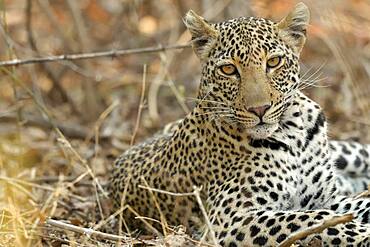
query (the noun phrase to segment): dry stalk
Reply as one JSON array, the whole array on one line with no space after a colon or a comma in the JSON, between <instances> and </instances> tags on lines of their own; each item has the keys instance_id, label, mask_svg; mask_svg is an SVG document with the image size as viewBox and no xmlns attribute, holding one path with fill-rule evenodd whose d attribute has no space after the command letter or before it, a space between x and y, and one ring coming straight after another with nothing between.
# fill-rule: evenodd
<instances>
[{"instance_id":1,"label":"dry stalk","mask_svg":"<svg viewBox=\"0 0 370 247\"><path fill-rule=\"evenodd\" d=\"M4 180L4 181L13 185L17 184L15 183L21 184L25 184L23 185L29 186L40 189L53 192L55 189L51 187L47 186L44 186L30 182L24 180L13 178L8 177L0 176L0 180ZM83 202L86 201L86 198L78 196L79 195L69 194L70 197L78 200Z\"/></svg>"},{"instance_id":2,"label":"dry stalk","mask_svg":"<svg viewBox=\"0 0 370 247\"><path fill-rule=\"evenodd\" d=\"M136 241L138 240L133 241L131 238L131 240L125 236L120 236L112 234L96 231L90 228L85 228L77 226L60 221L51 219L47 219L45 223L55 227L69 231L86 235L90 237L94 237L102 239L110 240L115 241L128 241L136 243L142 243L142 241Z\"/></svg>"},{"instance_id":3,"label":"dry stalk","mask_svg":"<svg viewBox=\"0 0 370 247\"><path fill-rule=\"evenodd\" d=\"M23 88L33 100L35 103L37 108L41 113L45 115L59 137L57 140L60 142L71 151L74 156L82 163L86 170L87 174L88 174L92 177L94 186L97 186L104 196L108 197L107 196L105 191L99 182L92 170L89 166L86 160L82 158L79 154L73 147L70 142L69 142L61 131L57 127L54 121L54 120L48 110L44 104L37 100L37 98L33 92L15 75L6 69L2 70L7 73L13 80L16 84ZM81 179L83 178L80 175Z\"/></svg>"},{"instance_id":4,"label":"dry stalk","mask_svg":"<svg viewBox=\"0 0 370 247\"><path fill-rule=\"evenodd\" d=\"M179 197L184 196L194 196L194 192L184 193L179 193L167 191L159 189L148 187L149 186L138 185L138 187L144 189L149 190L160 193L167 194L173 196Z\"/></svg>"},{"instance_id":5,"label":"dry stalk","mask_svg":"<svg viewBox=\"0 0 370 247\"><path fill-rule=\"evenodd\" d=\"M95 125L95 129L94 127L95 132L94 159L95 160L96 160L98 156L99 136L99 131L100 127L108 115L112 112L114 108L118 106L118 102L116 101L114 101L106 110L101 113ZM96 183L93 183L96 199L100 215L102 219L104 219L104 215L103 211L99 197L97 189Z\"/></svg>"},{"instance_id":6,"label":"dry stalk","mask_svg":"<svg viewBox=\"0 0 370 247\"><path fill-rule=\"evenodd\" d=\"M185 100L183 96L181 95L179 91L176 87L172 79L171 79L169 74L167 74L168 79L168 84L170 88L174 94L176 99L185 113L186 114L188 114L190 111L186 104L185 105ZM169 73L168 71L167 73Z\"/></svg>"},{"instance_id":7,"label":"dry stalk","mask_svg":"<svg viewBox=\"0 0 370 247\"><path fill-rule=\"evenodd\" d=\"M146 218L141 218L143 217L139 215L131 206L127 205L127 208L130 212L134 214L136 218L142 221L148 229L159 237L163 237L163 235L155 228L144 219Z\"/></svg>"},{"instance_id":8,"label":"dry stalk","mask_svg":"<svg viewBox=\"0 0 370 247\"><path fill-rule=\"evenodd\" d=\"M201 210L206 223L214 245L218 246L218 242L216 238L215 233L212 228L212 225L209 218L207 213L205 209L200 196L200 192L202 188L202 187L199 188L195 186L193 188L194 192L193 192L195 197L196 197L198 203Z\"/></svg>"},{"instance_id":9,"label":"dry stalk","mask_svg":"<svg viewBox=\"0 0 370 247\"><path fill-rule=\"evenodd\" d=\"M65 71L65 68L61 68L63 69L58 73L56 73L47 65L49 64L42 63L41 66L44 70L53 83L53 85L58 91L63 100L69 103L73 112L76 114L80 113L79 112L74 102L61 85L60 83L62 75ZM38 55L40 53L33 33L32 24L32 0L27 0L25 11L26 19L26 29L27 33L28 41L32 50Z\"/></svg>"},{"instance_id":10,"label":"dry stalk","mask_svg":"<svg viewBox=\"0 0 370 247\"><path fill-rule=\"evenodd\" d=\"M370 185L369 183L367 190L360 193L354 197L354 199L358 199L363 198L370 197Z\"/></svg>"},{"instance_id":11,"label":"dry stalk","mask_svg":"<svg viewBox=\"0 0 370 247\"><path fill-rule=\"evenodd\" d=\"M126 210L128 208L127 204L126 206L122 207L118 210L105 219L100 221L100 222L93 227L94 230L98 230L99 229L103 226L108 222L116 217L117 215L122 214L122 212ZM120 233L117 235L121 236L122 234Z\"/></svg>"},{"instance_id":12,"label":"dry stalk","mask_svg":"<svg viewBox=\"0 0 370 247\"><path fill-rule=\"evenodd\" d=\"M128 188L128 186L130 183L131 178L131 174L127 177L126 182L124 189L124 190L121 196L121 200L120 205L121 209L124 208L126 196ZM129 235L131 236L131 234L128 226L125 221L123 217L123 210L121 210L119 214L119 227L118 232L119 230L119 235L123 234L122 233L122 225L123 223Z\"/></svg>"},{"instance_id":13,"label":"dry stalk","mask_svg":"<svg viewBox=\"0 0 370 247\"><path fill-rule=\"evenodd\" d=\"M41 177L33 178L25 181L27 181L33 183L55 183L60 181L60 177L58 176L39 176ZM84 186L88 187L92 186L91 181L74 181L79 177L75 176L67 176L63 178L64 183L65 182L74 182L73 186ZM104 187L104 184L103 185Z\"/></svg>"},{"instance_id":14,"label":"dry stalk","mask_svg":"<svg viewBox=\"0 0 370 247\"><path fill-rule=\"evenodd\" d=\"M200 196L200 192L202 189L202 187L197 188L199 187L194 186L193 188L193 192L187 193L179 193L171 192L163 190L152 188L148 186L144 186L140 185L137 187L144 189L145 189L156 192L161 193L167 194L173 196L195 196L196 199L201 211L204 218L212 239L213 243L215 246L219 246L214 232L212 228L212 225L205 208L203 204Z\"/></svg>"},{"instance_id":15,"label":"dry stalk","mask_svg":"<svg viewBox=\"0 0 370 247\"><path fill-rule=\"evenodd\" d=\"M98 207L100 215L100 216L103 220L105 218L103 210L101 204L98 192L97 184L95 183L93 183L93 184L95 195L96 200Z\"/></svg>"},{"instance_id":16,"label":"dry stalk","mask_svg":"<svg viewBox=\"0 0 370 247\"><path fill-rule=\"evenodd\" d=\"M72 138L84 139L89 135L87 129L83 127L76 124L61 123L55 122L55 126L66 136ZM24 112L22 112L22 120L23 120L22 124L30 126L33 126L38 127L44 129L53 129L53 125L49 121L44 119L44 118L31 114ZM16 114L9 113L5 113L0 116L0 122L14 122L18 121L18 118ZM100 136L100 139L105 139L108 137L106 136Z\"/></svg>"},{"instance_id":17,"label":"dry stalk","mask_svg":"<svg viewBox=\"0 0 370 247\"><path fill-rule=\"evenodd\" d=\"M166 64L164 64L164 58L163 60L160 52L159 56L161 59L161 65L159 69L159 71L155 77L151 82L149 86L147 99L148 97L148 113L151 119L155 121L156 123L159 119L158 104L157 98L160 86L161 86L165 78L165 74L166 68L164 67L168 67L171 62L172 56L168 59Z\"/></svg>"},{"instance_id":18,"label":"dry stalk","mask_svg":"<svg viewBox=\"0 0 370 247\"><path fill-rule=\"evenodd\" d=\"M165 80L166 75L168 74L168 70L175 56L175 53L171 53L167 54L167 53L162 52L158 54L161 61L161 65L159 71L155 77L150 84L148 92L148 111L150 118L156 122L159 120L158 103L157 99L159 90L161 86ZM171 43L177 43L181 42L182 35L180 35L180 38L176 38L179 36L179 31L180 31L178 26L172 29L171 30L168 42ZM184 34L185 32L181 33Z\"/></svg>"},{"instance_id":19,"label":"dry stalk","mask_svg":"<svg viewBox=\"0 0 370 247\"><path fill-rule=\"evenodd\" d=\"M46 201L44 202L42 207L40 210L41 215L45 215L46 210L49 208L49 207L51 203L52 207L49 211L49 214L47 215L51 216L54 215L58 205L59 198L62 193L61 193L64 188L62 187L64 186L61 180L60 180L57 187L48 197ZM34 231L38 226L40 222L40 217L37 217L33 223L32 226L32 230ZM32 240L30 239L27 246L30 247L32 243Z\"/></svg>"},{"instance_id":20,"label":"dry stalk","mask_svg":"<svg viewBox=\"0 0 370 247\"><path fill-rule=\"evenodd\" d=\"M4 180L7 184L11 185L16 188L21 192L22 192L30 198L33 202L37 202L37 198L30 192L25 188L19 184L13 181L14 180L10 178L0 177L0 180Z\"/></svg>"},{"instance_id":21,"label":"dry stalk","mask_svg":"<svg viewBox=\"0 0 370 247\"><path fill-rule=\"evenodd\" d=\"M88 170L87 172L86 170L85 172L81 174L72 181L71 182L71 186L75 186L75 184L79 183L83 178L89 174Z\"/></svg>"},{"instance_id":22,"label":"dry stalk","mask_svg":"<svg viewBox=\"0 0 370 247\"><path fill-rule=\"evenodd\" d=\"M130 142L130 146L133 146L135 141L136 136L139 126L141 118L142 111L144 107L145 103L145 93L146 83L147 65L145 64L144 63L143 70L142 87L140 100L140 104L138 110L137 119L136 117L136 122L133 134Z\"/></svg>"},{"instance_id":23,"label":"dry stalk","mask_svg":"<svg viewBox=\"0 0 370 247\"><path fill-rule=\"evenodd\" d=\"M90 121L95 120L103 109L103 103L102 98L100 94L96 89L93 82L89 81L84 77L82 80L82 86L84 90L83 103L83 118ZM81 11L77 1L71 0L65 1L71 13L73 22L76 30L77 37L79 41L79 47L82 52L86 52L91 50L92 42L83 19ZM81 62L82 67L91 70L91 64L89 60L85 60Z\"/></svg>"},{"instance_id":24,"label":"dry stalk","mask_svg":"<svg viewBox=\"0 0 370 247\"><path fill-rule=\"evenodd\" d=\"M159 213L161 221L162 230L164 234L164 236L167 236L167 233L166 228L168 228L168 225L164 215L161 209L156 196L154 194L152 190L149 190L150 193L152 197L154 203ZM147 182L144 177L141 177L142 180L147 187L149 187L148 183Z\"/></svg>"},{"instance_id":25,"label":"dry stalk","mask_svg":"<svg viewBox=\"0 0 370 247\"><path fill-rule=\"evenodd\" d=\"M312 226L296 232L292 234L284 241L278 246L280 247L289 247L299 240L313 234L322 232L324 230L330 227L345 223L350 221L354 218L352 214L344 214L346 215L338 216L334 216L331 218L320 223L316 224Z\"/></svg>"},{"instance_id":26,"label":"dry stalk","mask_svg":"<svg viewBox=\"0 0 370 247\"><path fill-rule=\"evenodd\" d=\"M95 136L95 157L96 159L97 151L97 147L99 144L99 139L100 139L102 135L99 134L100 130L101 127L105 120L112 112L118 105L119 107L119 101L116 100L112 102L113 103L106 108L100 115L94 126L94 133L92 132L86 136L85 143L89 142L92 137Z\"/></svg>"},{"instance_id":27,"label":"dry stalk","mask_svg":"<svg viewBox=\"0 0 370 247\"><path fill-rule=\"evenodd\" d=\"M86 173L82 174L80 177L81 180L85 175L84 174L89 174L92 177L94 186L97 185L99 189L106 198L107 196L107 194L98 180L95 176L93 172L87 163L87 161L80 156L78 152L74 149L70 142L64 137L62 133L59 134L61 134L61 138L58 138L58 141L71 151L74 155L84 166L86 170Z\"/></svg>"},{"instance_id":28,"label":"dry stalk","mask_svg":"<svg viewBox=\"0 0 370 247\"><path fill-rule=\"evenodd\" d=\"M121 215L128 207L129 206L125 206L123 207L122 207L114 213L105 219L102 220L91 229L93 230L97 230L103 226L108 222L113 219L118 215ZM123 235L121 229L122 228L119 228L119 231L118 236L122 236ZM117 244L120 244L120 241L117 241ZM84 243L86 243L87 239L85 239ZM121 227L122 226L118 226L120 227ZM130 234L129 235L130 237Z\"/></svg>"},{"instance_id":29,"label":"dry stalk","mask_svg":"<svg viewBox=\"0 0 370 247\"><path fill-rule=\"evenodd\" d=\"M53 14L52 7L50 4L49 0L37 0L37 2L40 8L44 13L50 22L51 26L52 26L53 30L55 30L62 41L64 46L65 47L69 50L72 50L71 46L66 34L65 35L61 25L58 22L57 17L54 12Z\"/></svg>"},{"instance_id":30,"label":"dry stalk","mask_svg":"<svg viewBox=\"0 0 370 247\"><path fill-rule=\"evenodd\" d=\"M26 228L25 224L22 217L20 217L20 214L19 209L14 203L13 199L9 197L8 196L8 200L9 210L13 218L10 224L12 224L13 232L15 236L15 239L16 245L21 246L23 245L23 236L20 236L20 232L17 231L18 228L19 230L19 226L21 227L23 234L24 232L24 237L29 237Z\"/></svg>"},{"instance_id":31,"label":"dry stalk","mask_svg":"<svg viewBox=\"0 0 370 247\"><path fill-rule=\"evenodd\" d=\"M98 52L85 53L69 54L55 55L36 58L22 59L16 59L5 61L0 62L0 67L5 67L37 63L45 63L50 62L65 61L65 60L69 61L90 59L104 57L115 57L136 54L154 53L169 50L175 50L187 48L192 47L188 44L182 44L180 45L172 45L152 47L141 48L127 49L114 50Z\"/></svg>"}]
</instances>

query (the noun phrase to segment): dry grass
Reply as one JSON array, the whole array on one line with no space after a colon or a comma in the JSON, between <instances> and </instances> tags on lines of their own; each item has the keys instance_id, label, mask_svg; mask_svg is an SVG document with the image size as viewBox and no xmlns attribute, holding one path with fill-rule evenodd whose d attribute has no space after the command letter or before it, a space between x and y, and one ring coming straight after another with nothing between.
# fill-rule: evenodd
<instances>
[{"instance_id":1,"label":"dry grass","mask_svg":"<svg viewBox=\"0 0 370 247\"><path fill-rule=\"evenodd\" d=\"M198 61L189 49L184 49L106 58L98 58L85 61L62 61L40 65L32 64L15 67L1 68L0 85L0 246L104 246L115 245L117 238L109 239L101 236L94 239L91 234L51 226L44 222L50 218L62 220L81 229L103 232L110 228L110 234L122 237L121 246L140 244L163 246L201 245L184 234L184 228L167 226L162 218L163 231L156 233L162 237L157 239L152 236L143 236L131 229L123 228L125 232L117 231L113 219L131 209L123 204L122 209L110 217L109 210L110 203L106 193L106 182L112 162L121 152L152 134L166 123L183 116L194 104L189 99L195 97L200 70ZM232 17L252 15L263 16L278 20L294 5L294 1L195 0L187 1L147 0L111 1L93 0L86 1L14 0L0 0L0 60L119 49L138 48L170 44L184 44L190 39L180 19L188 9L192 9L214 21ZM309 31L309 39L302 55L302 74L309 87L305 91L323 106L329 118L331 136L340 139L354 139L364 142L370 142L370 20L370 5L368 1L322 1L308 0L307 4L312 9L312 24ZM151 224L154 220L139 216L144 224Z\"/></svg>"}]
</instances>

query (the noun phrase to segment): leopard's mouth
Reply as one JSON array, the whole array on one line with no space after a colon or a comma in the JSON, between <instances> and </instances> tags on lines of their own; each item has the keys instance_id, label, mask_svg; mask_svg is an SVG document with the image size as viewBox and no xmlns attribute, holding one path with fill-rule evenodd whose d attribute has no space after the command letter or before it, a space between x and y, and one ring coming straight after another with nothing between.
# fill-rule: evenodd
<instances>
[{"instance_id":1,"label":"leopard's mouth","mask_svg":"<svg viewBox=\"0 0 370 247\"><path fill-rule=\"evenodd\" d=\"M278 124L259 123L259 124L253 127L249 128L246 129L247 134L253 139L265 139L271 136L278 128Z\"/></svg>"},{"instance_id":2,"label":"leopard's mouth","mask_svg":"<svg viewBox=\"0 0 370 247\"><path fill-rule=\"evenodd\" d=\"M252 126L244 126L241 124L238 125L238 131L246 133L251 139L265 139L271 136L278 128L278 123L273 123L273 124L261 122L256 125Z\"/></svg>"},{"instance_id":3,"label":"leopard's mouth","mask_svg":"<svg viewBox=\"0 0 370 247\"><path fill-rule=\"evenodd\" d=\"M221 118L228 123L230 123L235 126L236 123L237 131L241 134L243 134L252 139L265 139L272 136L273 133L279 128L280 116L281 114L278 112L271 112L274 114L269 114L262 117L251 116L250 114L241 111L237 111L233 113L233 117L225 117Z\"/></svg>"}]
</instances>

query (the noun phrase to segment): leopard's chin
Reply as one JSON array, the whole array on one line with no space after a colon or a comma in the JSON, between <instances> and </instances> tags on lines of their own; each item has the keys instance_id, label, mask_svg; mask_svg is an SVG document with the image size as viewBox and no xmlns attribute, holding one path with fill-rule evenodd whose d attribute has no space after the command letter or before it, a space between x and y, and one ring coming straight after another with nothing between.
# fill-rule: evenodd
<instances>
[{"instance_id":1,"label":"leopard's chin","mask_svg":"<svg viewBox=\"0 0 370 247\"><path fill-rule=\"evenodd\" d=\"M264 124L260 124L246 129L245 130L248 136L253 139L265 139L269 137L278 129L278 125L277 123L273 124L269 124L265 123Z\"/></svg>"}]
</instances>

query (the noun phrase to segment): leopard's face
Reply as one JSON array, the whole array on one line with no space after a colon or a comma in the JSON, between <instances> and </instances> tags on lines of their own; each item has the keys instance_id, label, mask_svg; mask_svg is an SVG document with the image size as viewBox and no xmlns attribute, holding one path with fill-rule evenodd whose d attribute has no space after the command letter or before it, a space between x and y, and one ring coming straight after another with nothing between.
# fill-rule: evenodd
<instances>
[{"instance_id":1,"label":"leopard's face","mask_svg":"<svg viewBox=\"0 0 370 247\"><path fill-rule=\"evenodd\" d=\"M239 18L216 24L209 24L202 19L198 19L198 24L195 17L184 19L193 36L193 46L202 63L202 75L199 93L200 105L205 111L215 113L210 115L216 115L218 119L228 123L237 125L238 129L245 131L251 137L257 139L267 138L277 129L282 116L286 108L286 104L297 91L299 80L299 53L304 43L306 26L302 27L302 23L308 23L308 17L302 16L302 10L298 10L295 16L288 15L282 22L277 23L261 18ZM291 21L298 22L299 26L292 23L287 23L287 17Z\"/></svg>"}]
</instances>

